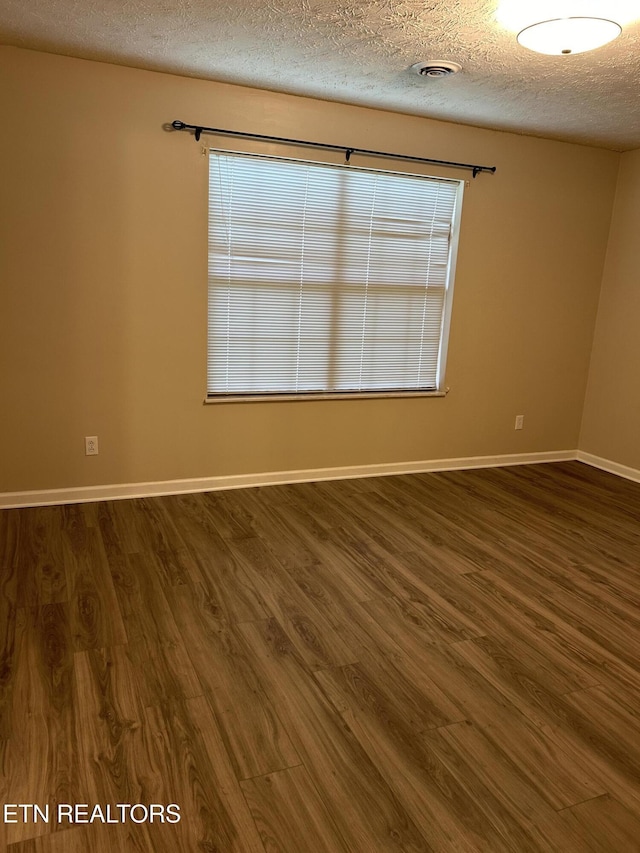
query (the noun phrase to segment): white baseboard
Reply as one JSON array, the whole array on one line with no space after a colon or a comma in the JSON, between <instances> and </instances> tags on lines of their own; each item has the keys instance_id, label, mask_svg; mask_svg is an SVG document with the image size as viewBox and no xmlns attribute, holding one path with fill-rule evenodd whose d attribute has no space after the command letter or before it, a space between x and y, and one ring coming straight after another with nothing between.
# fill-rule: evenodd
<instances>
[{"instance_id":1,"label":"white baseboard","mask_svg":"<svg viewBox=\"0 0 640 853\"><path fill-rule=\"evenodd\" d=\"M640 482L640 470L588 453L578 450L575 459L591 466L602 470L636 482Z\"/></svg>"},{"instance_id":2,"label":"white baseboard","mask_svg":"<svg viewBox=\"0 0 640 853\"><path fill-rule=\"evenodd\" d=\"M401 474L481 468L575 460L577 455L575 450L471 457L421 461L265 473L126 484L89 486L60 489L0 493L0 509L88 502L190 493L281 484L289 484L327 480L350 479Z\"/></svg>"}]
</instances>

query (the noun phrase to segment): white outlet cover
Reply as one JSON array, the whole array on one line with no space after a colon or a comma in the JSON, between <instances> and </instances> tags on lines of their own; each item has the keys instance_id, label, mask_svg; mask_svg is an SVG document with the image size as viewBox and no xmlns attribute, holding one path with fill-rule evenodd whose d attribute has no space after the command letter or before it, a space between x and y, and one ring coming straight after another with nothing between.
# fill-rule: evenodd
<instances>
[{"instance_id":1,"label":"white outlet cover","mask_svg":"<svg viewBox=\"0 0 640 853\"><path fill-rule=\"evenodd\" d=\"M98 455L99 451L98 440L98 436L85 436L85 455L89 456L94 455Z\"/></svg>"}]
</instances>

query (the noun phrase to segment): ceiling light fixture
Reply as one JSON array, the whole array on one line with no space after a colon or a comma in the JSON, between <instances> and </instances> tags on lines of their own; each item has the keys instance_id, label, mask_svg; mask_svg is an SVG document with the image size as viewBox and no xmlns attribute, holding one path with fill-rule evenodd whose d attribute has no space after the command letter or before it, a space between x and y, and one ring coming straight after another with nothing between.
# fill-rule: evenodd
<instances>
[{"instance_id":1,"label":"ceiling light fixture","mask_svg":"<svg viewBox=\"0 0 640 853\"><path fill-rule=\"evenodd\" d=\"M570 17L544 21L528 26L518 33L517 40L522 46L539 53L550 55L567 55L585 52L601 47L618 37L622 30L621 26L613 21L601 18L581 17Z\"/></svg>"},{"instance_id":2,"label":"ceiling light fixture","mask_svg":"<svg viewBox=\"0 0 640 853\"><path fill-rule=\"evenodd\" d=\"M531 50L548 55L569 55L593 50L615 40L622 31L622 24L640 15L640 3L636 0L537 0L533 2L526 0L504 0L497 12L497 19L507 27L516 31L518 43Z\"/></svg>"}]
</instances>

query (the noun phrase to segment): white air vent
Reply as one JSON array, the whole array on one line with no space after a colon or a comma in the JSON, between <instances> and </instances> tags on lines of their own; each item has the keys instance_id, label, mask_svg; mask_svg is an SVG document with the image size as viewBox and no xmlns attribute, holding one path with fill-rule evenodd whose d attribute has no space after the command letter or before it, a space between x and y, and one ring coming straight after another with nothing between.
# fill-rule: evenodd
<instances>
[{"instance_id":1,"label":"white air vent","mask_svg":"<svg viewBox=\"0 0 640 853\"><path fill-rule=\"evenodd\" d=\"M421 76L432 78L438 78L452 75L462 70L462 66L455 62L438 60L428 60L416 63L411 66L410 70Z\"/></svg>"}]
</instances>

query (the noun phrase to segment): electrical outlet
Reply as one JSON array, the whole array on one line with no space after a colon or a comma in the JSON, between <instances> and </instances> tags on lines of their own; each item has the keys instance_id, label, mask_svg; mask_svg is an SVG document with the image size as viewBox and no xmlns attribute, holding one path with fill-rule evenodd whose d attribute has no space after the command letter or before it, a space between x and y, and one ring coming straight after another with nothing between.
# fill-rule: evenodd
<instances>
[{"instance_id":1,"label":"electrical outlet","mask_svg":"<svg viewBox=\"0 0 640 853\"><path fill-rule=\"evenodd\" d=\"M524 426L524 415L517 415L515 420L515 424L514 429L517 430L522 430Z\"/></svg>"},{"instance_id":2,"label":"electrical outlet","mask_svg":"<svg viewBox=\"0 0 640 853\"><path fill-rule=\"evenodd\" d=\"M99 451L98 440L98 436L85 436L85 455L89 456L98 455Z\"/></svg>"}]
</instances>

